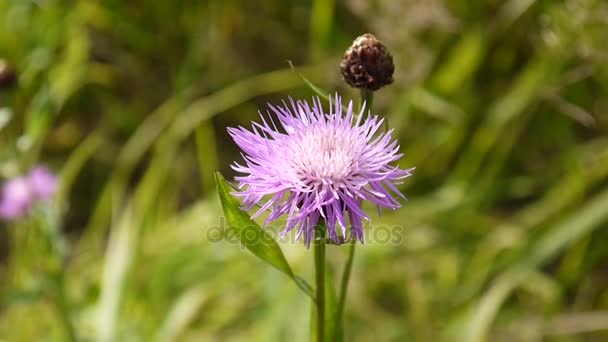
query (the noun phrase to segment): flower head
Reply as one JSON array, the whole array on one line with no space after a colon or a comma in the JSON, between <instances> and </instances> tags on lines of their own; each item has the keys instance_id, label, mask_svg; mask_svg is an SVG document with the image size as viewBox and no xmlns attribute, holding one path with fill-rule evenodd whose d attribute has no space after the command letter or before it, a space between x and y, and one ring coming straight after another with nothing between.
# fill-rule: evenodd
<instances>
[{"instance_id":1,"label":"flower head","mask_svg":"<svg viewBox=\"0 0 608 342\"><path fill-rule=\"evenodd\" d=\"M352 87L365 89L375 91L393 82L394 65L392 56L384 44L371 34L368 33L356 38L351 46L346 51L340 65L341 73L345 82L346 82Z\"/></svg>"},{"instance_id":2,"label":"flower head","mask_svg":"<svg viewBox=\"0 0 608 342\"><path fill-rule=\"evenodd\" d=\"M31 190L34 196L38 199L43 201L51 199L54 195L57 189L57 177L49 170L43 166L38 166L31 170L28 175Z\"/></svg>"},{"instance_id":3,"label":"flower head","mask_svg":"<svg viewBox=\"0 0 608 342\"><path fill-rule=\"evenodd\" d=\"M18 176L7 181L3 185L0 191L0 217L6 220L12 220L20 218L28 214L33 205L39 201L46 201L51 200L57 189L57 178L53 173L43 166L39 166L31 169L27 176Z\"/></svg>"},{"instance_id":4,"label":"flower head","mask_svg":"<svg viewBox=\"0 0 608 342\"><path fill-rule=\"evenodd\" d=\"M381 207L396 209L401 206L394 196L404 197L394 184L411 175L413 168L406 170L390 165L401 157L398 143L392 137L392 131L379 132L384 120L377 116L365 115L363 109L358 116L354 113L352 100L344 111L340 97L336 96L328 114L323 109L319 98L313 100L312 107L306 102L290 100L290 105L277 106L269 105L270 109L277 118L278 124L261 116L262 123L253 123L251 131L242 127L228 129L230 135L243 152L244 165L234 164L232 169L244 175L236 177L240 191L235 194L243 198L243 206L246 211L258 204L262 206L253 216L257 216L267 210L271 210L266 223L275 220L284 214L288 216L283 235L296 229L298 239L301 235L308 246L313 238L314 227L323 219L330 238L334 243L341 243L353 237L363 242L362 220L369 218L362 210L362 201L367 200Z\"/></svg>"},{"instance_id":5,"label":"flower head","mask_svg":"<svg viewBox=\"0 0 608 342\"><path fill-rule=\"evenodd\" d=\"M29 210L30 204L32 200L32 194L26 177L19 176L21 177L16 177L4 183L0 192L0 217L9 220L15 219L24 216Z\"/></svg>"}]
</instances>

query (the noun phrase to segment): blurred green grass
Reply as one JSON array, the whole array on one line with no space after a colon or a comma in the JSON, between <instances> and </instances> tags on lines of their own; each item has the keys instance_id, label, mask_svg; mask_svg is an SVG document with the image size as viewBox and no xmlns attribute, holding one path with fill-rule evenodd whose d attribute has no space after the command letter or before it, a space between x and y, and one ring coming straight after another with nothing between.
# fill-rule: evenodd
<instances>
[{"instance_id":1,"label":"blurred green grass","mask_svg":"<svg viewBox=\"0 0 608 342\"><path fill-rule=\"evenodd\" d=\"M358 249L346 311L346 341L482 341L600 341L608 339L608 197L608 3L602 0L416 1L275 1L54 1L0 0L0 57L15 67L20 81L15 89L0 91L0 107L10 109L13 118L0 132L0 173L7 178L41 161L61 173L62 187L53 209L67 238L65 287L69 316L79 340L240 341L309 340L309 302L290 281L233 244L208 240L208 231L220 224L221 211L213 190L213 171L231 175L229 164L240 157L224 127L248 124L268 102L314 95L286 62L291 59L302 74L325 89L356 99L357 94L339 81L338 62L353 38L370 31L386 43L396 59L396 82L377 94L374 107L395 128L405 155L401 166L417 166L416 174L403 186L409 200L401 210L374 217L374 225L403 227L399 243L365 245ZM0 227L0 339L9 341L66 340L66 333L50 295L55 284L46 276L58 267L51 246L39 236L41 217L37 216ZM311 276L311 253L300 245L282 245L296 273ZM346 256L345 248L331 247L328 256L336 269Z\"/></svg>"}]
</instances>

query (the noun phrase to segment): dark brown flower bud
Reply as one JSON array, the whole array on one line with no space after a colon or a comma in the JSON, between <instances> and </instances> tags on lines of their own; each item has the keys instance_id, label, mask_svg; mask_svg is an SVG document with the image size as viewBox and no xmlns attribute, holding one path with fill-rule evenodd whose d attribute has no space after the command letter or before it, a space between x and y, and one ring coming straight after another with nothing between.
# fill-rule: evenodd
<instances>
[{"instance_id":1,"label":"dark brown flower bud","mask_svg":"<svg viewBox=\"0 0 608 342\"><path fill-rule=\"evenodd\" d=\"M347 50L340 65L341 71L344 81L354 88L363 88L374 91L393 82L394 65L392 56L383 43L370 33L357 37L351 46Z\"/></svg>"},{"instance_id":2,"label":"dark brown flower bud","mask_svg":"<svg viewBox=\"0 0 608 342\"><path fill-rule=\"evenodd\" d=\"M15 70L4 60L0 58L0 90L9 89L14 87L17 82L17 78Z\"/></svg>"}]
</instances>

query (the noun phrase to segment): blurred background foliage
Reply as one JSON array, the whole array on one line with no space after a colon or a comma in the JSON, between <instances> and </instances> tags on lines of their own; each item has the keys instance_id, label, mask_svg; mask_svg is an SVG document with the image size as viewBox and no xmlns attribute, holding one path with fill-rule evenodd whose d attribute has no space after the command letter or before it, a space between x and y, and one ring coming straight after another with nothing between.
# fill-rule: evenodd
<instances>
[{"instance_id":1,"label":"blurred background foliage","mask_svg":"<svg viewBox=\"0 0 608 342\"><path fill-rule=\"evenodd\" d=\"M221 213L214 190L213 171L233 175L228 164L240 158L224 127L248 124L268 102L275 103L288 96L308 98L314 94L286 63L290 59L303 75L330 92L339 91L346 98L358 97L340 81L338 65L344 51L356 36L369 31L385 42L396 59L395 84L377 92L374 111L386 116L396 131L405 155L400 165L418 169L403 188L410 200L401 210L373 218L375 226L400 227L398 243L372 243L358 248L346 311L346 340L353 341L600 341L608 339L608 23L608 2L601 0L452 0L328 0L122 1L0 0L0 57L15 69L19 83L0 91L0 174L6 179L44 162L62 176L57 200L19 222L5 222L0 228L0 340L201 341L308 341L310 303L289 280L233 243L209 241L209 231L221 224ZM287 243L282 246L295 270L311 278L311 254L302 245ZM345 248L331 247L328 256L336 269L346 256ZM44 239L45 232L62 230L64 239Z\"/></svg>"}]
</instances>

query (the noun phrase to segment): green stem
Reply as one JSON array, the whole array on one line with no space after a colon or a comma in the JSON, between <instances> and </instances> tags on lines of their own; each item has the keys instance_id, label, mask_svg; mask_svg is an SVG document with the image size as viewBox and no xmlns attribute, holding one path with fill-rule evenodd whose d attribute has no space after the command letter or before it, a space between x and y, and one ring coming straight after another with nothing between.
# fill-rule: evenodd
<instances>
[{"instance_id":1,"label":"green stem","mask_svg":"<svg viewBox=\"0 0 608 342\"><path fill-rule=\"evenodd\" d=\"M316 291L315 295L317 312L316 319L316 333L317 338L316 342L325 342L325 263L326 246L325 239L325 227L322 225L318 225L315 230L314 253Z\"/></svg>"},{"instance_id":2,"label":"green stem","mask_svg":"<svg viewBox=\"0 0 608 342\"><path fill-rule=\"evenodd\" d=\"M335 331L336 335L334 339L336 342L343 339L339 336L343 336L343 316L347 293L354 257L356 244L356 240L353 239L349 248L349 253L348 258L343 271L341 282L340 292L336 316L336 323L337 327Z\"/></svg>"},{"instance_id":3,"label":"green stem","mask_svg":"<svg viewBox=\"0 0 608 342\"><path fill-rule=\"evenodd\" d=\"M373 98L374 92L370 90L362 88L360 94L360 109L362 109L364 102L365 104L365 112L368 112L371 108L373 104Z\"/></svg>"},{"instance_id":4,"label":"green stem","mask_svg":"<svg viewBox=\"0 0 608 342\"><path fill-rule=\"evenodd\" d=\"M70 312L69 303L66 294L64 261L66 257L66 243L62 234L58 219L56 213L57 208L54 208L49 211L40 211L41 217L41 224L45 225L44 230L50 246L53 260L52 267L50 271L50 277L52 280L52 289L53 293L51 295L58 314L58 317L65 333L67 341L77 341L76 334L73 323L70 317Z\"/></svg>"},{"instance_id":5,"label":"green stem","mask_svg":"<svg viewBox=\"0 0 608 342\"><path fill-rule=\"evenodd\" d=\"M67 338L67 341L76 341L76 335L73 324L69 315L69 304L68 304L65 292L65 287L64 274L63 269L57 271L57 273L55 276L55 305L56 305L60 320Z\"/></svg>"}]
</instances>

